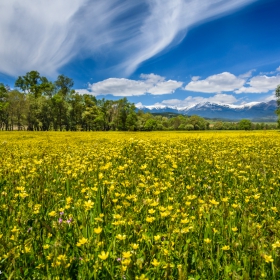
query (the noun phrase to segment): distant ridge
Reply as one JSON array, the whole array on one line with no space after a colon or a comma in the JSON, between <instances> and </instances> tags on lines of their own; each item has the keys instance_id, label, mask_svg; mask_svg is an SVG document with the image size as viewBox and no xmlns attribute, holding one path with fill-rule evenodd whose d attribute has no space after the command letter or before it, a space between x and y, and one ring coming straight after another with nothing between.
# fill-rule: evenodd
<instances>
[{"instance_id":1,"label":"distant ridge","mask_svg":"<svg viewBox=\"0 0 280 280\"><path fill-rule=\"evenodd\" d=\"M185 115L197 115L206 118L226 119L230 120L251 119L249 120L260 119L258 120L276 121L278 116L274 113L277 108L277 104L275 100L272 100L267 102L251 102L246 104L240 105L223 104L208 102L198 103L198 104L186 107L166 106L137 106L136 104L137 109L141 110L145 112L156 113L175 113Z\"/></svg>"}]
</instances>

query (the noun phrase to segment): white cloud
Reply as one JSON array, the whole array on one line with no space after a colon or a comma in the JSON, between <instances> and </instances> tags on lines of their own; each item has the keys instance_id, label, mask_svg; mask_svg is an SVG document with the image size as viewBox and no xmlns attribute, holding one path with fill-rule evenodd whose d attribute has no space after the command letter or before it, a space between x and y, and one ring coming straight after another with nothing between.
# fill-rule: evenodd
<instances>
[{"instance_id":1,"label":"white cloud","mask_svg":"<svg viewBox=\"0 0 280 280\"><path fill-rule=\"evenodd\" d=\"M173 93L176 89L181 87L183 83L178 81L172 80L165 80L165 78L158 75L152 74L141 74L141 80L133 80L122 78L111 78L89 85L89 89L91 90L91 94L96 95L104 95L111 94L115 96L139 96L148 93L155 95L168 94Z\"/></svg>"},{"instance_id":2,"label":"white cloud","mask_svg":"<svg viewBox=\"0 0 280 280\"><path fill-rule=\"evenodd\" d=\"M234 97L233 95L223 94L216 94L216 95L206 98L198 96L192 97L194 96L189 96L186 98L182 100L178 99L174 99L164 100L161 102L154 105L152 106L175 106L179 108L189 107L196 104L204 102L208 102L224 104L234 104L238 102L239 100Z\"/></svg>"},{"instance_id":3,"label":"white cloud","mask_svg":"<svg viewBox=\"0 0 280 280\"><path fill-rule=\"evenodd\" d=\"M204 80L194 80L190 82L190 83L186 85L185 90L197 92L210 93L219 93L223 92L232 91L241 87L244 85L245 81L244 79L239 78L232 74L228 72L223 72L223 73L210 76Z\"/></svg>"},{"instance_id":4,"label":"white cloud","mask_svg":"<svg viewBox=\"0 0 280 280\"><path fill-rule=\"evenodd\" d=\"M276 70L276 71L280 71L280 65Z\"/></svg>"},{"instance_id":5,"label":"white cloud","mask_svg":"<svg viewBox=\"0 0 280 280\"><path fill-rule=\"evenodd\" d=\"M149 12L148 16L144 18L141 27L137 31L137 35L126 41L124 45L124 50L129 50L133 48L134 52L128 52L129 54L123 63L119 65L119 68L124 70L128 74L133 72L142 62L158 54L166 48L179 43L185 36L187 32L191 27L209 19L220 16L231 11L247 4L256 0L253 0L178 0L146 0Z\"/></svg>"},{"instance_id":6,"label":"white cloud","mask_svg":"<svg viewBox=\"0 0 280 280\"><path fill-rule=\"evenodd\" d=\"M85 89L75 89L75 93L76 91L77 93L82 95L87 94L91 95L92 94L89 90Z\"/></svg>"},{"instance_id":7,"label":"white cloud","mask_svg":"<svg viewBox=\"0 0 280 280\"><path fill-rule=\"evenodd\" d=\"M134 105L138 108L140 108L144 106L142 103L142 102L139 102Z\"/></svg>"},{"instance_id":8,"label":"white cloud","mask_svg":"<svg viewBox=\"0 0 280 280\"><path fill-rule=\"evenodd\" d=\"M145 0L141 1L121 0L73 0L69 1L61 0L24 0L1 0L0 5L0 24L1 28L0 37L0 72L11 75L19 75L31 70L37 70L43 74L55 75L59 68L65 65L76 57L88 57L111 61L111 70L117 71L123 75L129 75L144 61L158 54L168 47L178 44L184 37L191 27L206 20L221 16L256 0Z\"/></svg>"},{"instance_id":9,"label":"white cloud","mask_svg":"<svg viewBox=\"0 0 280 280\"><path fill-rule=\"evenodd\" d=\"M205 93L215 93L217 94L209 98L197 97L188 97L185 101L174 99L170 99L165 102L196 102L206 100L213 102L224 103L233 103L237 102L233 95L229 95L222 92L231 92L236 94L265 93L275 90L280 83L280 75L273 76L259 75L246 79L253 70L248 72L237 77L229 72L225 72L210 76L201 81L199 76L193 76L191 81L183 88L182 88L183 82L172 80L167 80L163 77L155 74L141 74L139 80L134 80L123 78L111 78L95 83L89 85L88 89L80 89L76 91L82 94L103 95L111 94L115 96L138 96L148 94L157 95L170 94L179 88L189 91ZM240 78L241 76L245 78Z\"/></svg>"},{"instance_id":10,"label":"white cloud","mask_svg":"<svg viewBox=\"0 0 280 280\"><path fill-rule=\"evenodd\" d=\"M250 86L243 86L237 90L235 90L235 93L239 94L242 93L266 93L270 91L271 90L275 90L278 84L279 86L280 82L280 75L270 77L265 75L261 75L263 76L256 76L250 79L250 80L247 84Z\"/></svg>"},{"instance_id":11,"label":"white cloud","mask_svg":"<svg viewBox=\"0 0 280 280\"><path fill-rule=\"evenodd\" d=\"M260 101L265 102L271 101L272 100L276 100L276 98L275 94L271 94L273 95L269 95L267 96L262 98Z\"/></svg>"},{"instance_id":12,"label":"white cloud","mask_svg":"<svg viewBox=\"0 0 280 280\"><path fill-rule=\"evenodd\" d=\"M147 91L150 93L154 95L158 95L172 93L178 88L182 86L182 84L184 83L173 80L167 80L169 81L160 82L156 84L151 88Z\"/></svg>"},{"instance_id":13,"label":"white cloud","mask_svg":"<svg viewBox=\"0 0 280 280\"><path fill-rule=\"evenodd\" d=\"M23 74L23 72L34 70L40 70L44 73L52 74L60 67L66 63L76 55L78 50L73 49L76 38L76 29L70 33L72 17L87 0L75 0L66 3L64 0L46 1L41 0L35 1L3 0L0 4L0 24L1 28L0 37L0 72L11 75Z\"/></svg>"},{"instance_id":14,"label":"white cloud","mask_svg":"<svg viewBox=\"0 0 280 280\"><path fill-rule=\"evenodd\" d=\"M141 78L145 80L146 80L147 83L156 84L156 83L165 81L165 78L159 75L157 75L153 73L149 74L141 74L140 77Z\"/></svg>"},{"instance_id":15,"label":"white cloud","mask_svg":"<svg viewBox=\"0 0 280 280\"><path fill-rule=\"evenodd\" d=\"M194 76L190 79L192 79L192 81L196 81L200 79L202 77L198 76Z\"/></svg>"},{"instance_id":16,"label":"white cloud","mask_svg":"<svg viewBox=\"0 0 280 280\"><path fill-rule=\"evenodd\" d=\"M253 70L250 70L247 72L243 74L239 75L239 78L243 78L241 79L246 78L250 78L252 75L254 71L255 73L256 69L251 69Z\"/></svg>"}]
</instances>

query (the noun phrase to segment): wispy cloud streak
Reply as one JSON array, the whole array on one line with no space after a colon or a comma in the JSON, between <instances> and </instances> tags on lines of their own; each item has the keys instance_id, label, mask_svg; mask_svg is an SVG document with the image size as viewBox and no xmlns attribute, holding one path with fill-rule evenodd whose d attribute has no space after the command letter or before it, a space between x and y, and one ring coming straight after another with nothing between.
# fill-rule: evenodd
<instances>
[{"instance_id":1,"label":"wispy cloud streak","mask_svg":"<svg viewBox=\"0 0 280 280\"><path fill-rule=\"evenodd\" d=\"M77 57L90 57L96 60L102 59L106 61L106 65L113 72L128 76L142 63L181 41L191 27L206 20L223 15L256 0L144 0L140 1L122 0L73 0L69 1L61 0L39 0L35 1L29 0L24 1L18 0L3 0L0 4L0 72L11 75L17 75L29 70L35 69L49 75L55 74L58 69Z\"/></svg>"}]
</instances>

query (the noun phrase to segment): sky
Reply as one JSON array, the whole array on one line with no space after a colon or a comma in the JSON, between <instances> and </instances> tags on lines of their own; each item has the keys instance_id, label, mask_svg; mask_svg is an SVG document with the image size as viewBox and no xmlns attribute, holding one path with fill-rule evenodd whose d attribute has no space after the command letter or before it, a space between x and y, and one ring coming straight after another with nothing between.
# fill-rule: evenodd
<instances>
[{"instance_id":1,"label":"sky","mask_svg":"<svg viewBox=\"0 0 280 280\"><path fill-rule=\"evenodd\" d=\"M186 107L201 102L211 102L237 105L253 102L268 101L274 99L275 88L280 84L280 0L140 0L136 1L126 0L23 0L0 0L0 82L8 85L13 88L16 78L34 69L53 82L60 73L74 79L74 87L77 92L91 94L99 98L115 100L125 97L138 106L145 105Z\"/></svg>"}]
</instances>

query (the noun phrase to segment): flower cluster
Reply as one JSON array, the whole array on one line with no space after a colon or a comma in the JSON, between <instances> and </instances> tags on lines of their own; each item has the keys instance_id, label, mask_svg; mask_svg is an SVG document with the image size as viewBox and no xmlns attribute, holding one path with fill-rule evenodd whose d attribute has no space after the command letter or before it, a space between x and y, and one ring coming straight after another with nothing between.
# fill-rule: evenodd
<instances>
[{"instance_id":1,"label":"flower cluster","mask_svg":"<svg viewBox=\"0 0 280 280\"><path fill-rule=\"evenodd\" d=\"M89 133L21 132L1 132L0 139L0 160L0 262L2 272L17 279L206 279L278 279L280 271L280 218L279 200L280 133L276 132L193 132L107 133L93 132Z\"/></svg>"}]
</instances>

